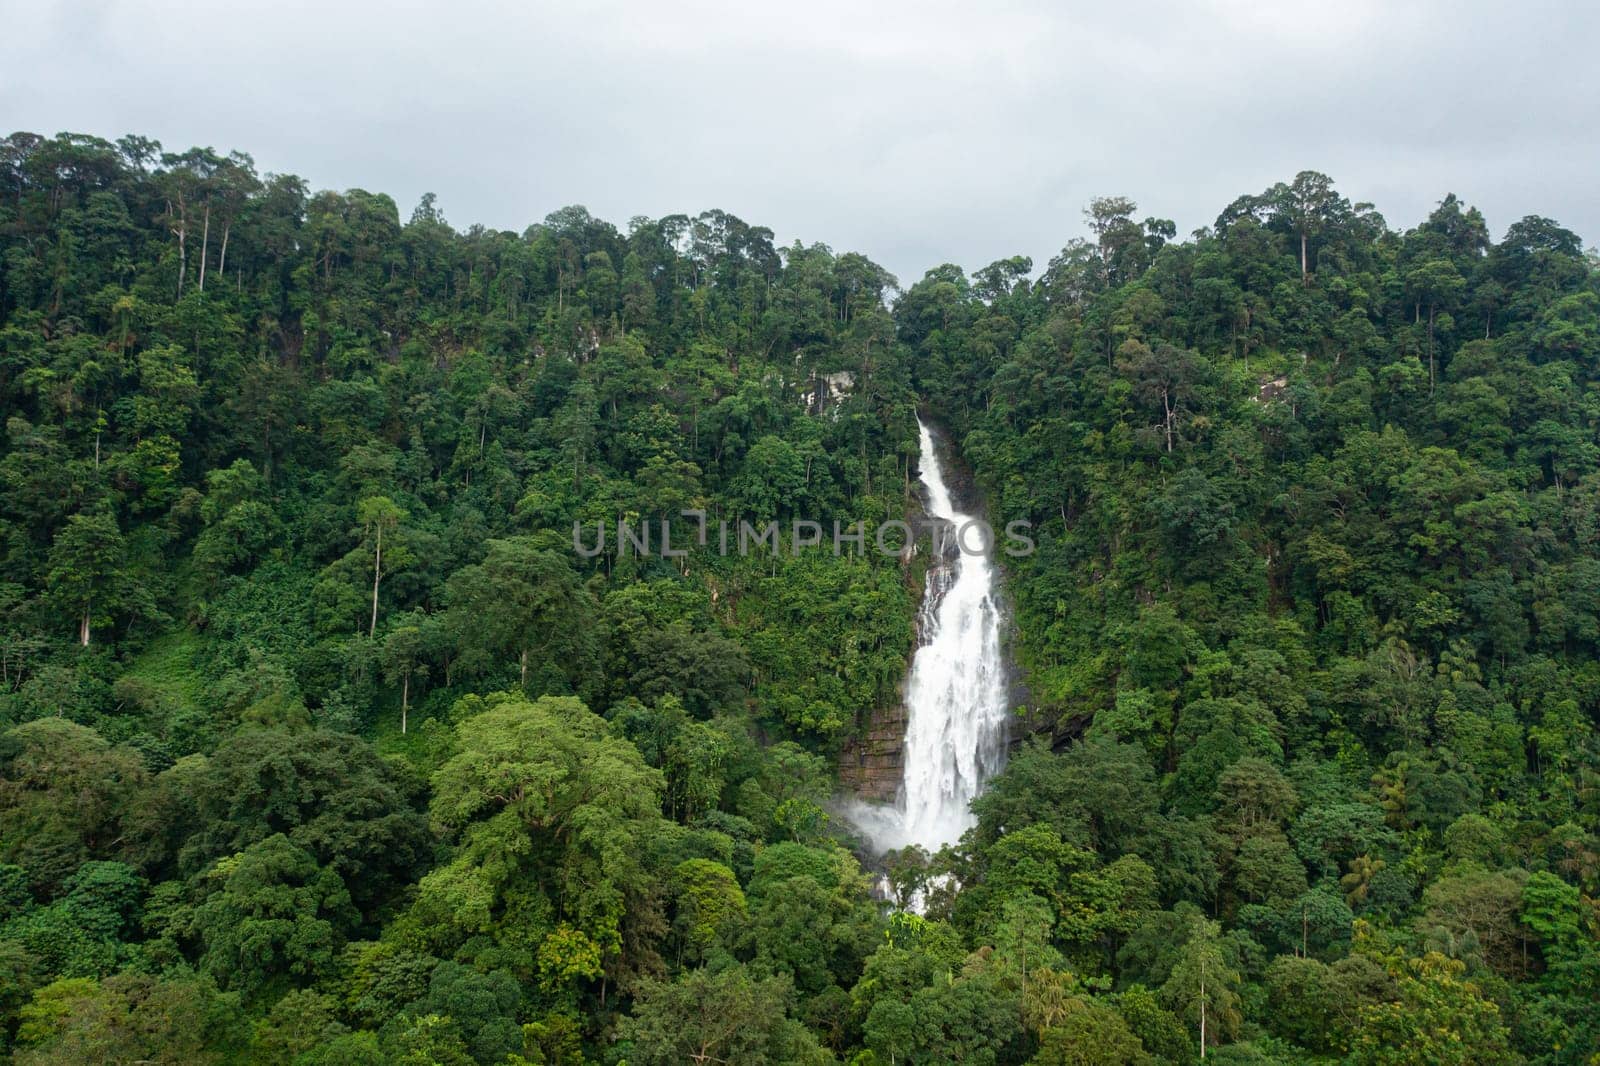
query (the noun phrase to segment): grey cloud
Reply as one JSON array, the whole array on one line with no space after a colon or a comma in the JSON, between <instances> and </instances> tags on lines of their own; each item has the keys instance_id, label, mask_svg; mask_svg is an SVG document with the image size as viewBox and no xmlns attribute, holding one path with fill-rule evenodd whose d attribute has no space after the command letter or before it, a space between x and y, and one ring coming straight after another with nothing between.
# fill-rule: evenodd
<instances>
[{"instance_id":1,"label":"grey cloud","mask_svg":"<svg viewBox=\"0 0 1600 1066\"><path fill-rule=\"evenodd\" d=\"M173 148L199 144L250 151L263 168L302 174L318 186L389 191L405 209L431 189L452 222L518 229L571 202L624 226L630 216L720 207L779 234L867 253L908 282L943 260L973 268L1019 252L1042 263L1081 228L1079 209L1094 194L1131 194L1146 213L1174 218L1181 234L1210 222L1227 202L1309 167L1331 173L1349 197L1374 201L1394 226L1414 225L1449 191L1481 207L1497 232L1525 213L1551 215L1592 241L1600 237L1600 209L1590 191L1600 154L1600 74L1591 59L1600 40L1600 16L1581 4L1165 2L1107 4L841 3L772 4L692 2L566 4L247 2L220 8L166 0L0 1L0 125L43 132L148 133Z\"/></svg>"}]
</instances>

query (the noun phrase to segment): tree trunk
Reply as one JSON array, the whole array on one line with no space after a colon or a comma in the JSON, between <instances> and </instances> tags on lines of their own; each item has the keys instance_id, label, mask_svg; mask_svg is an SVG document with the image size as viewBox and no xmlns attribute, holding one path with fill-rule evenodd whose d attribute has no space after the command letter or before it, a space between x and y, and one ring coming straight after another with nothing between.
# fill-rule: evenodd
<instances>
[{"instance_id":1,"label":"tree trunk","mask_svg":"<svg viewBox=\"0 0 1600 1066\"><path fill-rule=\"evenodd\" d=\"M403 736L407 731L407 720L409 685L409 672L403 675L402 690L402 706L401 729Z\"/></svg>"},{"instance_id":2,"label":"tree trunk","mask_svg":"<svg viewBox=\"0 0 1600 1066\"><path fill-rule=\"evenodd\" d=\"M1164 421L1167 453L1171 453L1174 449L1174 430L1175 412L1170 400L1170 394L1163 389L1163 397Z\"/></svg>"},{"instance_id":3,"label":"tree trunk","mask_svg":"<svg viewBox=\"0 0 1600 1066\"><path fill-rule=\"evenodd\" d=\"M89 647L91 640L91 615L92 601L86 601L80 621L80 646Z\"/></svg>"},{"instance_id":4,"label":"tree trunk","mask_svg":"<svg viewBox=\"0 0 1600 1066\"><path fill-rule=\"evenodd\" d=\"M208 249L209 231L209 219L210 207L209 202L205 208L204 215L202 241L201 257L198 280L198 291L203 293L205 283Z\"/></svg>"},{"instance_id":5,"label":"tree trunk","mask_svg":"<svg viewBox=\"0 0 1600 1066\"><path fill-rule=\"evenodd\" d=\"M1202 976L1200 983L1200 1058L1204 1060L1206 1053L1206 1005L1204 981Z\"/></svg>"},{"instance_id":6,"label":"tree trunk","mask_svg":"<svg viewBox=\"0 0 1600 1066\"><path fill-rule=\"evenodd\" d=\"M181 299L186 272L186 219L181 219L176 231L180 258L180 268L177 286L177 297Z\"/></svg>"},{"instance_id":7,"label":"tree trunk","mask_svg":"<svg viewBox=\"0 0 1600 1066\"><path fill-rule=\"evenodd\" d=\"M1027 991L1027 948L1026 933L1024 933L1021 949L1021 976L1020 1001L1021 1013L1025 1019L1026 1013Z\"/></svg>"},{"instance_id":8,"label":"tree trunk","mask_svg":"<svg viewBox=\"0 0 1600 1066\"><path fill-rule=\"evenodd\" d=\"M376 531L377 536L375 554L374 577L372 599L371 620L369 630L369 639L375 637L376 622L378 617L379 593L379 587L381 576L381 561L382 539L381 524Z\"/></svg>"},{"instance_id":9,"label":"tree trunk","mask_svg":"<svg viewBox=\"0 0 1600 1066\"><path fill-rule=\"evenodd\" d=\"M1303 232L1301 234L1301 255L1302 277L1304 283L1308 278L1308 236Z\"/></svg>"},{"instance_id":10,"label":"tree trunk","mask_svg":"<svg viewBox=\"0 0 1600 1066\"><path fill-rule=\"evenodd\" d=\"M1434 391L1435 383L1434 326L1437 306L1430 304L1430 310L1428 322L1428 350L1430 385L1430 394Z\"/></svg>"},{"instance_id":11,"label":"tree trunk","mask_svg":"<svg viewBox=\"0 0 1600 1066\"><path fill-rule=\"evenodd\" d=\"M224 231L219 258L219 268L218 272L223 278L223 282L225 285L225 272L226 256L231 230L231 220L224 223Z\"/></svg>"}]
</instances>

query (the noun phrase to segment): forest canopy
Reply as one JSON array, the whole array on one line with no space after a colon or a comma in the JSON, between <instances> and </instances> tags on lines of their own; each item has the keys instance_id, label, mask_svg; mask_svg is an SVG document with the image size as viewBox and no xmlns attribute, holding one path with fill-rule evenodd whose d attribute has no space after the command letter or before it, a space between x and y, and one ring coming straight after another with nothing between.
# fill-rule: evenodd
<instances>
[{"instance_id":1,"label":"forest canopy","mask_svg":"<svg viewBox=\"0 0 1600 1066\"><path fill-rule=\"evenodd\" d=\"M383 193L326 191L207 148L172 153L149 139L15 133L0 146L0 1046L21 1063L1048 1063L1590 1063L1600 1052L1600 471L1600 261L1556 221L1528 215L1494 237L1484 216L1452 195L1405 230L1311 171L1236 200L1189 238L1120 196L1093 200L1080 231L1042 270L1024 256L901 282L862 255L794 242L720 211L609 223L569 206L520 232L451 227L431 194L406 215ZM914 643L924 555L726 554L689 542L686 557L573 551L572 527L677 515L883 522L917 513L918 411L945 429L997 524L1025 519L1039 550L1002 563L1020 700L1011 762L975 805L976 828L941 854L870 855L836 802L840 770L875 719L893 709Z\"/></svg>"}]
</instances>

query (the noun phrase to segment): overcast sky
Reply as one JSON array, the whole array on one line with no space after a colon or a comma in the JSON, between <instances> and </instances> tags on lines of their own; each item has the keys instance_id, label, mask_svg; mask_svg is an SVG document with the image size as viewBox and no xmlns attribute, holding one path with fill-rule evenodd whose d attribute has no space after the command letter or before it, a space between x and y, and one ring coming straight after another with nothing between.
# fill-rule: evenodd
<instances>
[{"instance_id":1,"label":"overcast sky","mask_svg":"<svg viewBox=\"0 0 1600 1066\"><path fill-rule=\"evenodd\" d=\"M404 215L430 189L450 222L519 230L565 204L580 203L624 229L630 217L721 208L792 239L866 253L909 283L941 261L973 268L1016 253L1043 263L1082 228L1081 208L1092 195L1126 195L1186 233L1210 222L1229 201L1310 168L1330 173L1350 199L1373 201L1393 226L1411 227L1451 190L1484 211L1496 235L1525 213L1551 216L1594 243L1600 239L1600 20L1590 4L1199 0L1164 3L824 2L450 2L283 0L188 4L165 0L0 0L0 128L156 136L170 150L198 144L250 152L262 170L299 173L317 186L389 192Z\"/></svg>"}]
</instances>

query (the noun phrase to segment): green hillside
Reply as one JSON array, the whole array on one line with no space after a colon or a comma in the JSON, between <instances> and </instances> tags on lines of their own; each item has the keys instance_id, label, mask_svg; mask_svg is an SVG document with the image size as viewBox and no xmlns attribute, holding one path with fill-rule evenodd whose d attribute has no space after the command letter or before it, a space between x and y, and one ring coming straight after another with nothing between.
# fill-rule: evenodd
<instances>
[{"instance_id":1,"label":"green hillside","mask_svg":"<svg viewBox=\"0 0 1600 1066\"><path fill-rule=\"evenodd\" d=\"M795 243L720 211L611 224L570 206L519 233L451 227L430 195L406 215L383 193L322 191L207 148L172 154L151 140L15 134L0 145L0 1046L21 1063L918 1063L1591 1063L1600 1057L1600 297L1600 261L1558 223L1532 215L1502 231L1451 195L1414 228L1398 227L1312 172L1237 201L1188 239L1120 197L1094 200L1059 257L897 279L860 254ZM916 513L917 411L947 428L996 524L1027 522L1039 550L1003 561L1013 651L1027 695L1009 768L976 803L977 828L943 853L871 856L835 801L839 757L898 697L912 648L925 554L875 551L870 530ZM741 521L782 530L780 551L737 551ZM654 530L649 554L619 544L617 524ZM793 548L796 523L817 523L819 547ZM858 521L870 531L859 551L832 538Z\"/></svg>"}]
</instances>

